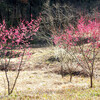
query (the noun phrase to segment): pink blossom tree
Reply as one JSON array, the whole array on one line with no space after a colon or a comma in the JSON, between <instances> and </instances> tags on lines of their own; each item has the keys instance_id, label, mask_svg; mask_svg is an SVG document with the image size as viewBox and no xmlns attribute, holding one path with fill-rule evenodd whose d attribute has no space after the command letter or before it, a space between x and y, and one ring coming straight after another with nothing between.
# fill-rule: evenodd
<instances>
[{"instance_id":1,"label":"pink blossom tree","mask_svg":"<svg viewBox=\"0 0 100 100\"><path fill-rule=\"evenodd\" d=\"M31 19L31 21L30 22L26 21L21 21L19 25L15 28L14 27L10 27L8 30L6 26L5 20L3 20L3 23L0 23L0 59L5 72L7 82L8 86L8 95L10 95L13 91L16 84L17 79L18 79L21 68L22 62L23 62L23 58L25 54L26 47L29 47L30 44L29 39L33 39L32 36L35 35L39 28L39 24L40 24L41 19L40 17L38 18L35 20L36 19ZM15 57L15 53L16 54L20 51L22 52L19 55L20 60L19 62L19 66L17 68L17 75L14 81L12 88L10 86L10 81L8 75L9 66L12 58ZM18 52L15 51L17 50Z\"/></svg>"},{"instance_id":2,"label":"pink blossom tree","mask_svg":"<svg viewBox=\"0 0 100 100\"><path fill-rule=\"evenodd\" d=\"M78 26L74 27L71 25L65 29L64 33L59 33L59 34L57 33L53 35L54 39L54 43L57 45L58 45L66 50L70 55L70 56L74 58L78 65L82 67L85 72L90 76L90 86L92 89L93 85L93 76L94 72L95 64L97 60L97 56L100 52L99 53L100 47L100 20L96 18L95 19L83 17L83 16L78 20L77 25Z\"/></svg>"}]
</instances>

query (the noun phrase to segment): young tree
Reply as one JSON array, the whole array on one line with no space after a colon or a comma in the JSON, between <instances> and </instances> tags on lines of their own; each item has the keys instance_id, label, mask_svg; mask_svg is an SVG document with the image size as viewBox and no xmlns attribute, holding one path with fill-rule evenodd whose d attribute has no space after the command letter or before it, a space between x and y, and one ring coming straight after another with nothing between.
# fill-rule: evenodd
<instances>
[{"instance_id":1,"label":"young tree","mask_svg":"<svg viewBox=\"0 0 100 100\"><path fill-rule=\"evenodd\" d=\"M66 28L65 33L61 34L57 35L59 34L54 34L54 42L57 46L59 44L60 47L65 48L65 50L69 53L72 58L74 58L78 65L80 65L83 69L90 77L90 86L92 89L93 85L93 77L95 65L95 63L97 59L97 55L99 54L100 40L100 20L96 18L94 19L83 17L82 17L78 20L77 27L75 27L71 25L69 26L71 27L67 27L67 30Z\"/></svg>"},{"instance_id":2,"label":"young tree","mask_svg":"<svg viewBox=\"0 0 100 100\"><path fill-rule=\"evenodd\" d=\"M29 47L30 43L29 40L32 39L32 36L35 35L39 28L39 24L41 20L40 16L39 18L36 19L38 20L31 19L31 22L25 21L21 21L21 23L16 27L18 28L11 27L8 29L7 30L5 20L3 20L3 24L0 23L0 57L1 63L4 69L5 73L8 86L8 95L10 95L13 91L16 84L17 79L18 79L21 68L22 62L23 62L23 58L25 54L26 47ZM8 75L9 68L11 61L11 59L15 57L15 54L19 53L20 50L22 52L19 55L19 65L17 67L17 75L15 79L12 88L10 85L10 81ZM17 53L16 51L17 49Z\"/></svg>"}]
</instances>

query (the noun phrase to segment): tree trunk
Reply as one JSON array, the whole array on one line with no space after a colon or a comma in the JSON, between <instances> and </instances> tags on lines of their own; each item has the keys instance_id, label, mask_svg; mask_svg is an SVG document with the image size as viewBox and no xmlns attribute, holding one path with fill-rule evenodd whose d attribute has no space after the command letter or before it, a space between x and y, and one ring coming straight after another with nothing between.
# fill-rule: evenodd
<instances>
[{"instance_id":1,"label":"tree trunk","mask_svg":"<svg viewBox=\"0 0 100 100\"><path fill-rule=\"evenodd\" d=\"M62 79L64 77L63 68L62 64L61 66L61 71Z\"/></svg>"},{"instance_id":2,"label":"tree trunk","mask_svg":"<svg viewBox=\"0 0 100 100\"><path fill-rule=\"evenodd\" d=\"M29 21L31 21L31 4L30 2L29 9L29 15L30 13L29 17Z\"/></svg>"},{"instance_id":3,"label":"tree trunk","mask_svg":"<svg viewBox=\"0 0 100 100\"><path fill-rule=\"evenodd\" d=\"M90 74L90 88L94 87L93 86L93 75L94 71L93 67L94 65L94 61L95 55L94 55L93 59L92 70ZM95 53L95 51L93 52Z\"/></svg>"},{"instance_id":4,"label":"tree trunk","mask_svg":"<svg viewBox=\"0 0 100 100\"><path fill-rule=\"evenodd\" d=\"M70 82L72 82L72 73L70 73Z\"/></svg>"},{"instance_id":5,"label":"tree trunk","mask_svg":"<svg viewBox=\"0 0 100 100\"><path fill-rule=\"evenodd\" d=\"M94 87L93 86L93 73L91 73L90 78L90 88Z\"/></svg>"}]
</instances>

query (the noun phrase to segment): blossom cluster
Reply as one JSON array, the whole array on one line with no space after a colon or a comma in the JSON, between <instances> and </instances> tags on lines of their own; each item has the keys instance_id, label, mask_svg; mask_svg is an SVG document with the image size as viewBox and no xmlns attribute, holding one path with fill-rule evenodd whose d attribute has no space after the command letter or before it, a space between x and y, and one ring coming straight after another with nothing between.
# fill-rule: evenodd
<instances>
[{"instance_id":1,"label":"blossom cluster","mask_svg":"<svg viewBox=\"0 0 100 100\"><path fill-rule=\"evenodd\" d=\"M91 45L94 45L95 44L97 48L100 47L100 20L99 22L96 18L93 20L88 19L88 20L84 17L82 17L78 20L77 25L75 28L71 25L68 27L66 29L64 33L59 35L57 34L55 34L53 35L54 39L54 43L57 45L58 44L62 45L60 44L65 44L70 47L71 46L79 45L83 43L83 44L86 43L91 43Z\"/></svg>"},{"instance_id":2,"label":"blossom cluster","mask_svg":"<svg viewBox=\"0 0 100 100\"><path fill-rule=\"evenodd\" d=\"M35 21L35 19L31 19L31 20L30 22L26 21L21 21L17 27L13 27L7 28L7 26L5 20L3 20L3 23L0 23L0 54L1 56L3 51L6 56L9 51L11 55L12 54L15 52L13 51L10 52L10 49L11 51L13 47L14 48L18 50L24 49L22 48L24 47L28 47L30 43L29 41L30 37L32 40L34 38L31 38L34 34L35 36L37 31L38 31L40 22L41 20L40 16L39 19L38 17Z\"/></svg>"},{"instance_id":3,"label":"blossom cluster","mask_svg":"<svg viewBox=\"0 0 100 100\"><path fill-rule=\"evenodd\" d=\"M31 22L25 21L27 22L23 21L16 27L18 28L11 27L8 29L7 30L5 20L3 20L3 24L0 23L0 49L2 49L6 47L6 49L12 49L8 46L12 46L19 45L19 43L21 43L25 44L32 35L35 35L39 28L39 24L41 20L41 18L39 18L36 20L32 19Z\"/></svg>"}]
</instances>

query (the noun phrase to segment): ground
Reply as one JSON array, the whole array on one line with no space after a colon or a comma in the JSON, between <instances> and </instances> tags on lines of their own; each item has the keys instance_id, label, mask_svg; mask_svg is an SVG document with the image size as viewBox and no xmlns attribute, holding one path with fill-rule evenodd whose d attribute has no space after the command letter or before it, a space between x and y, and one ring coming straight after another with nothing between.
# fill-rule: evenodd
<instances>
[{"instance_id":1,"label":"ground","mask_svg":"<svg viewBox=\"0 0 100 100\"><path fill-rule=\"evenodd\" d=\"M95 76L93 79L94 84L92 90L90 87L89 77L85 77L81 75L73 75L72 82L69 82L69 75L64 76L64 78L63 79L59 73L60 67L60 63L56 61L48 60L51 56L51 59L54 55L53 53L54 47L44 47L42 48L32 48L31 50L32 54L30 58L29 57L27 61L26 57L24 57L24 63L22 66L22 68L16 85L13 93L9 96L0 99L5 100L100 100L100 79L99 75L100 71L100 66L99 68L100 63L99 62L97 63L98 69L99 70L95 70ZM7 84L5 78L4 72L2 71L0 71L0 95L2 96L6 94L7 92ZM17 72L15 71L9 71L10 84L12 84L16 75ZM12 61L17 61L17 58L13 58Z\"/></svg>"}]
</instances>

